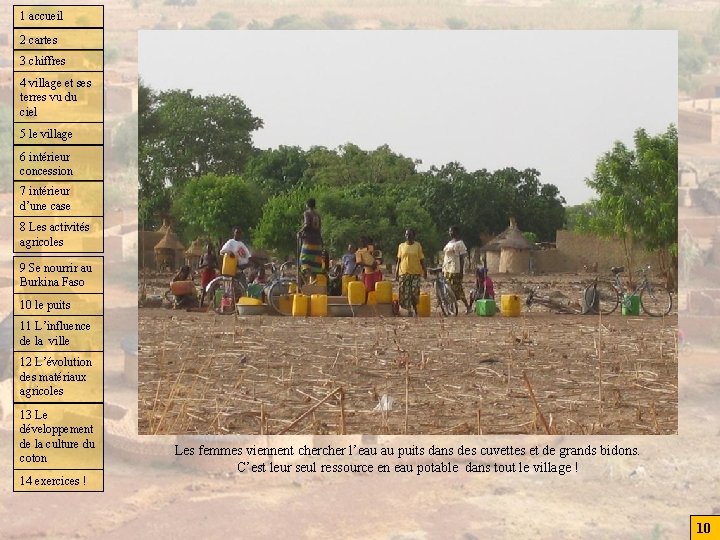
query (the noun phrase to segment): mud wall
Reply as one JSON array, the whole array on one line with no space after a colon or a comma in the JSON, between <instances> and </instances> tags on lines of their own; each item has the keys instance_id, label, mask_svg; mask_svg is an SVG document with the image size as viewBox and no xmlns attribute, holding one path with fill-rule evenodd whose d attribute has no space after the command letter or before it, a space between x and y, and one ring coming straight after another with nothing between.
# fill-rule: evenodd
<instances>
[{"instance_id":1,"label":"mud wall","mask_svg":"<svg viewBox=\"0 0 720 540\"><path fill-rule=\"evenodd\" d=\"M560 229L556 234L556 248L531 251L531 264L535 273L584 272L586 266L590 269L596 268L599 274L609 273L610 267L626 265L622 241L615 239L603 239L590 235L585 235ZM657 255L646 252L641 244L635 244L631 250L634 270L645 264L649 264L658 269L660 261ZM490 274L498 274L501 270L500 257L498 252L487 252L487 264ZM480 251L474 247L470 252L467 271L473 270L475 266L482 263ZM517 273L528 273L528 263L523 263L524 270ZM713 221L712 230L714 231L716 227Z\"/></svg>"},{"instance_id":2,"label":"mud wall","mask_svg":"<svg viewBox=\"0 0 720 540\"><path fill-rule=\"evenodd\" d=\"M608 272L609 268L613 266L620 266L625 264L625 258L622 241L616 240L608 240L589 235L583 235L570 231L558 230L556 240L556 249L533 251L534 271L540 273L565 272L579 272L584 271L584 266L597 269L600 274ZM656 255L650 254L639 245L634 245L632 251L633 264L635 268L645 264L657 266L659 262Z\"/></svg>"}]
</instances>

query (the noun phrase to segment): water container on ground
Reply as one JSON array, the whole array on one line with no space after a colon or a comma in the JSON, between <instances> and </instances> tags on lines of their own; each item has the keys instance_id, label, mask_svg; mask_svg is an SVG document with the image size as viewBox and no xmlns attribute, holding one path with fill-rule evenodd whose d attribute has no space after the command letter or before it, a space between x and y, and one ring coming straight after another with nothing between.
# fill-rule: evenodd
<instances>
[{"instance_id":1,"label":"water container on ground","mask_svg":"<svg viewBox=\"0 0 720 540\"><path fill-rule=\"evenodd\" d=\"M632 296L625 294L623 299L622 306L622 315L629 316L638 316L640 313L640 300L639 296L635 295Z\"/></svg>"},{"instance_id":2,"label":"water container on ground","mask_svg":"<svg viewBox=\"0 0 720 540\"><path fill-rule=\"evenodd\" d=\"M324 317L328 316L328 299L327 295L319 294L313 294L310 298L310 316L319 317Z\"/></svg>"},{"instance_id":3,"label":"water container on ground","mask_svg":"<svg viewBox=\"0 0 720 540\"><path fill-rule=\"evenodd\" d=\"M364 283L360 281L353 281L348 284L348 303L352 305L364 305L366 298L366 292Z\"/></svg>"},{"instance_id":4,"label":"water container on ground","mask_svg":"<svg viewBox=\"0 0 720 540\"><path fill-rule=\"evenodd\" d=\"M390 304L392 301L392 283L389 281L381 281L376 284L375 290L376 294L376 300L378 304Z\"/></svg>"},{"instance_id":5,"label":"water container on ground","mask_svg":"<svg viewBox=\"0 0 720 540\"><path fill-rule=\"evenodd\" d=\"M343 296L347 296L348 292L348 284L353 281L357 281L354 275L343 275L341 279L342 279L342 286L341 295Z\"/></svg>"},{"instance_id":6,"label":"water container on ground","mask_svg":"<svg viewBox=\"0 0 720 540\"><path fill-rule=\"evenodd\" d=\"M423 317L429 317L431 312L431 306L430 295L427 293L421 293L419 299L417 308L418 312L418 316Z\"/></svg>"},{"instance_id":7,"label":"water container on ground","mask_svg":"<svg viewBox=\"0 0 720 540\"><path fill-rule=\"evenodd\" d=\"M501 315L509 317L516 317L520 316L521 312L521 301L518 295L510 294L512 295L501 295Z\"/></svg>"},{"instance_id":8,"label":"water container on ground","mask_svg":"<svg viewBox=\"0 0 720 540\"><path fill-rule=\"evenodd\" d=\"M308 315L308 309L309 297L305 295L301 294L293 294L292 315L294 317L303 317Z\"/></svg>"},{"instance_id":9,"label":"water container on ground","mask_svg":"<svg viewBox=\"0 0 720 540\"><path fill-rule=\"evenodd\" d=\"M494 315L496 311L496 302L492 299L480 299L476 300L474 308L475 308L475 313L479 316L489 317Z\"/></svg>"}]
</instances>

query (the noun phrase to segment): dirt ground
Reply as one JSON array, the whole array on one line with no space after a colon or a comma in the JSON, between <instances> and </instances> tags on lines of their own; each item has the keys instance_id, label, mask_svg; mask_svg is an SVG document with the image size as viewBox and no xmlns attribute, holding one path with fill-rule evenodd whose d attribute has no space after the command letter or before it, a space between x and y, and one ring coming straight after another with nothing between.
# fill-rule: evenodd
<instances>
[{"instance_id":1,"label":"dirt ground","mask_svg":"<svg viewBox=\"0 0 720 540\"><path fill-rule=\"evenodd\" d=\"M622 316L619 312L606 317L555 313L539 305L515 318L466 315L443 319L434 307L430 318L381 317L365 318L298 318L274 316L232 316L144 307L139 310L139 434L458 434L674 434L678 427L677 354L676 347L677 313L664 318ZM537 285L576 307L588 275L554 275L537 277L496 279L497 293L519 293Z\"/></svg>"}]
</instances>

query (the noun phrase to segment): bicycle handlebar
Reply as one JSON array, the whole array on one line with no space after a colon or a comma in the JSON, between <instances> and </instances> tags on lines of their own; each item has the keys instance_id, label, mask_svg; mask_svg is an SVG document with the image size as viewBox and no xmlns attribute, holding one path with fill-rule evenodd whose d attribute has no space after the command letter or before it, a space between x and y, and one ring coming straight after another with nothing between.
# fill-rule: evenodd
<instances>
[{"instance_id":1,"label":"bicycle handlebar","mask_svg":"<svg viewBox=\"0 0 720 540\"><path fill-rule=\"evenodd\" d=\"M625 272L625 271L624 267L611 267L611 271L615 274L621 274ZM634 272L636 272L645 273L651 270L652 266L648 264L643 267L641 267ZM616 269L620 271L614 272L615 268Z\"/></svg>"}]
</instances>

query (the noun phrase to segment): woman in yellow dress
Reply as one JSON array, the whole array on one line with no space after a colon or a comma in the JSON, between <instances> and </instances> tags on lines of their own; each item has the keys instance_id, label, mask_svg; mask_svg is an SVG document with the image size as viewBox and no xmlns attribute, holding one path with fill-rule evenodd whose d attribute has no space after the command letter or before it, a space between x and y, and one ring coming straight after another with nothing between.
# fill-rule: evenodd
<instances>
[{"instance_id":1,"label":"woman in yellow dress","mask_svg":"<svg viewBox=\"0 0 720 540\"><path fill-rule=\"evenodd\" d=\"M419 302L420 292L420 275L427 279L427 274L422 247L415 239L416 235L414 229L409 229L405 231L406 241L398 246L397 261L395 276L396 281L399 280L399 303L401 307L408 310L408 315L412 315L417 316L417 307Z\"/></svg>"}]
</instances>

